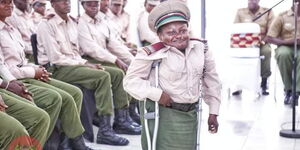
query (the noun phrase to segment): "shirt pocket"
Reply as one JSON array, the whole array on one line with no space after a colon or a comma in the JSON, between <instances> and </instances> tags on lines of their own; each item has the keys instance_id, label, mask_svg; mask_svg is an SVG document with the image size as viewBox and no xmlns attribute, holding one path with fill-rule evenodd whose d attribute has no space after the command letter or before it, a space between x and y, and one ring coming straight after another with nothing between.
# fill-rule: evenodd
<instances>
[{"instance_id":1,"label":"shirt pocket","mask_svg":"<svg viewBox=\"0 0 300 150\"><path fill-rule=\"evenodd\" d=\"M288 32L289 33L293 33L294 29L294 24L292 23L285 23L283 26L284 30Z\"/></svg>"},{"instance_id":2,"label":"shirt pocket","mask_svg":"<svg viewBox=\"0 0 300 150\"><path fill-rule=\"evenodd\" d=\"M159 70L160 72L160 76L164 77L166 80L171 81L176 81L180 80L183 76L183 72L184 74L183 70L178 70L172 69L166 66L161 66Z\"/></svg>"}]
</instances>

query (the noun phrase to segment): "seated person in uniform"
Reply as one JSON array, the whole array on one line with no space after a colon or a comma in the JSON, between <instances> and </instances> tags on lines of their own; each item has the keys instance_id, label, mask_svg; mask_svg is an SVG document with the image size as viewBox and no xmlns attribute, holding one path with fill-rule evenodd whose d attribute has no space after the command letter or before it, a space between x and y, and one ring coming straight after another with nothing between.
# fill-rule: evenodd
<instances>
[{"instance_id":1,"label":"seated person in uniform","mask_svg":"<svg viewBox=\"0 0 300 150\"><path fill-rule=\"evenodd\" d=\"M150 43L154 43L159 42L159 40L156 34L152 31L151 30L146 24L148 23L148 18L149 14L155 6L159 4L161 2L158 0L145 0L144 4L145 10L142 11L139 15L138 20L138 24L137 26L139 38L141 42L142 46L146 46L152 44Z\"/></svg>"},{"instance_id":2,"label":"seated person in uniform","mask_svg":"<svg viewBox=\"0 0 300 150\"><path fill-rule=\"evenodd\" d=\"M294 42L295 24L293 7L279 14L272 23L267 35L267 41L270 43L277 45L277 47L275 50L275 56L277 63L282 79L284 86L285 96L284 100L284 104L291 104L292 100L292 64L294 48ZM297 68L296 87L297 97L299 96L300 88L300 75L299 71L300 59L299 60L300 53L299 48L298 46L298 51ZM298 40L300 36L299 33L299 28L297 31L297 38ZM300 25L300 21L298 20L297 22L299 26ZM300 14L300 8L298 12L298 17ZM300 1L300 0L295 0L296 2L300 2ZM300 7L300 3L299 3L298 7ZM299 45L299 40L297 44Z\"/></svg>"},{"instance_id":3,"label":"seated person in uniform","mask_svg":"<svg viewBox=\"0 0 300 150\"><path fill-rule=\"evenodd\" d=\"M84 131L83 127L80 120L80 112L82 100L82 94L79 88L57 80L49 78L50 73L45 70L45 68L29 63L25 56L24 50L26 47L20 34L18 30L9 25L6 21L7 17L11 16L12 12L12 0L6 0L4 7L8 9L1 9L0 28L1 37L0 42L0 47L1 51L0 58L1 62L7 67L15 78L31 85L35 86L41 90L40 94L37 94L38 97L35 101L37 105L48 112L51 120L50 128L47 137L48 138L52 131L58 117L61 121L62 129L64 134L69 138L73 148L77 150L85 150L89 149L85 146L82 135ZM52 100L56 99L54 103L54 108L47 107L52 101L45 99L49 96ZM41 94L46 92L48 96Z\"/></svg>"},{"instance_id":4,"label":"seated person in uniform","mask_svg":"<svg viewBox=\"0 0 300 150\"><path fill-rule=\"evenodd\" d=\"M264 56L264 57L261 61L261 84L262 94L265 95L269 95L269 93L267 90L267 80L269 76L270 78L271 72L271 68L270 64L271 58L271 49L270 44L267 43L265 38L268 30L274 18L274 17L272 10L255 21L253 23L257 23L260 27L261 31L261 37L262 41L260 44L260 56ZM234 23L246 23L253 22L253 19L254 19L261 14L267 10L269 8L265 8L258 5L260 0L248 0L248 7L246 8L242 8L237 11ZM238 95L241 93L241 89L232 93L234 95Z\"/></svg>"},{"instance_id":5,"label":"seated person in uniform","mask_svg":"<svg viewBox=\"0 0 300 150\"><path fill-rule=\"evenodd\" d=\"M53 73L51 77L72 84L76 84L88 89L95 90L94 94L96 103L96 107L98 111L98 117L100 121L99 126L98 124L99 129L97 137L97 143L100 143L116 145L126 145L130 142L126 139L118 136L114 133L139 135L141 131L140 127L135 127L129 117L128 112L128 97L123 88L123 72L119 70L118 74L111 74L100 64L93 64L82 58L80 54L78 42L78 32L76 19L72 18L68 14L71 8L70 4L70 0L51 0L51 4L55 12L46 16L46 18L42 20L37 31L38 51L38 59L40 64L44 65L48 65L48 70ZM115 117L114 119L113 130L110 123L113 110L112 102L114 103Z\"/></svg>"}]
</instances>

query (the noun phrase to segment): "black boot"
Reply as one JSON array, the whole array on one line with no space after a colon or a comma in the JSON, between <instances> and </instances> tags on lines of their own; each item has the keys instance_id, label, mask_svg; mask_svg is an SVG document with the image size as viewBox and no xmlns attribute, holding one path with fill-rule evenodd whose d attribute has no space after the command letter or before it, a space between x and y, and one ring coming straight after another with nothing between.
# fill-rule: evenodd
<instances>
[{"instance_id":1,"label":"black boot","mask_svg":"<svg viewBox=\"0 0 300 150\"><path fill-rule=\"evenodd\" d=\"M269 95L269 92L267 90L267 78L262 78L261 87L262 91L262 95Z\"/></svg>"},{"instance_id":2,"label":"black boot","mask_svg":"<svg viewBox=\"0 0 300 150\"><path fill-rule=\"evenodd\" d=\"M70 138L70 140L69 138L70 144L73 150L94 150L90 148L85 145L84 140L82 135L78 136L74 138Z\"/></svg>"},{"instance_id":3,"label":"black boot","mask_svg":"<svg viewBox=\"0 0 300 150\"><path fill-rule=\"evenodd\" d=\"M128 145L129 143L129 141L125 138L117 136L112 129L111 124L111 116L109 115L102 115L99 117L100 125L99 123L99 128L97 136L97 143L100 144L117 145L121 146L124 145Z\"/></svg>"},{"instance_id":4,"label":"black boot","mask_svg":"<svg viewBox=\"0 0 300 150\"><path fill-rule=\"evenodd\" d=\"M63 133L62 132L61 136L60 140L61 138L60 143L58 149L59 150L72 150L71 146L70 145L69 138Z\"/></svg>"},{"instance_id":5,"label":"black boot","mask_svg":"<svg viewBox=\"0 0 300 150\"><path fill-rule=\"evenodd\" d=\"M137 102L136 100L132 100L130 103L129 108L129 114L133 121L140 125L141 125L140 115L138 114L136 108L138 107Z\"/></svg>"},{"instance_id":6,"label":"black boot","mask_svg":"<svg viewBox=\"0 0 300 150\"><path fill-rule=\"evenodd\" d=\"M130 121L128 121L129 114L128 112L128 108L124 108L120 109L115 109L115 116L114 120L113 129L116 133L121 134L138 135L142 134L141 133L141 128L139 127L134 127Z\"/></svg>"},{"instance_id":7,"label":"black boot","mask_svg":"<svg viewBox=\"0 0 300 150\"><path fill-rule=\"evenodd\" d=\"M285 92L284 104L286 105L291 104L291 99L290 101L291 97L291 93L292 94L291 90L288 90L286 91Z\"/></svg>"}]
</instances>

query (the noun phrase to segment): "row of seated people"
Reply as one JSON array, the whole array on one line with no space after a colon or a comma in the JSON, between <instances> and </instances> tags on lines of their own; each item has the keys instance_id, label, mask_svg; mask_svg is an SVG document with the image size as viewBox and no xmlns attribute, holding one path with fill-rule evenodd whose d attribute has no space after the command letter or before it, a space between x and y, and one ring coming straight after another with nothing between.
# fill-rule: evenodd
<instances>
[{"instance_id":1,"label":"row of seated people","mask_svg":"<svg viewBox=\"0 0 300 150\"><path fill-rule=\"evenodd\" d=\"M6 149L12 141L21 135L25 136L24 141L31 140L30 144L33 144L32 139L36 139L42 148L52 133L56 126L60 126L63 138L68 140L62 147L71 147L75 150L91 149L85 145L82 135L84 131L80 116L82 106L83 94L79 87L93 91L93 95L95 102L97 125L99 128L97 136L97 143L115 145L128 145L129 141L125 138L121 137L115 134L126 134L139 135L141 132L139 117L135 109L135 101L124 91L122 81L129 64L133 60L135 51L127 46L118 37L117 33L113 32L110 26L111 21L106 18L105 11L99 11L100 5L99 1L80 0L85 12L78 20L73 18L68 15L70 11L70 0L50 0L53 10L39 22L38 26L31 26L30 20L20 16L26 14L28 2L21 0L0 0L0 10L1 14L0 29L1 36L0 40L1 62L0 74L3 80L0 86L0 92L2 97L0 110L10 112L6 114L11 116L21 123L16 129L26 129L28 132L20 132L13 135L4 135L0 132L1 136L9 138L1 138L0 143L0 147ZM13 104L9 103L10 99L15 99L16 103L29 103L18 107L26 114L28 113L32 115L24 116L16 115L17 110L12 107ZM27 58L31 59L35 57L35 64L29 63ZM114 122L111 127L111 118L114 114ZM9 118L3 125L9 125ZM129 112L129 105L133 106ZM1 140L10 138L10 140L3 141ZM43 4L43 2L38 0L39 4ZM15 7L12 13L14 3ZM32 122L27 124L23 122Z\"/></svg>"}]
</instances>

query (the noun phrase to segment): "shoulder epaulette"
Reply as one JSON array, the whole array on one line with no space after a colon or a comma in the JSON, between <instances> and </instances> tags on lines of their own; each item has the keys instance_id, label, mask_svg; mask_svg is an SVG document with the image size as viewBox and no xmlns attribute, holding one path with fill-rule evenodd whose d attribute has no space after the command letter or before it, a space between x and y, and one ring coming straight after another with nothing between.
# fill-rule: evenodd
<instances>
[{"instance_id":1,"label":"shoulder epaulette","mask_svg":"<svg viewBox=\"0 0 300 150\"><path fill-rule=\"evenodd\" d=\"M190 40L195 40L203 43L207 43L207 40L203 39L194 38L190 38Z\"/></svg>"},{"instance_id":2,"label":"shoulder epaulette","mask_svg":"<svg viewBox=\"0 0 300 150\"><path fill-rule=\"evenodd\" d=\"M56 15L54 14L51 14L47 15L44 17L43 18L48 20L54 17Z\"/></svg>"},{"instance_id":3,"label":"shoulder epaulette","mask_svg":"<svg viewBox=\"0 0 300 150\"><path fill-rule=\"evenodd\" d=\"M148 54L146 55L150 55L155 52L160 50L166 46L161 42L159 42L154 44L153 44L143 47L143 50Z\"/></svg>"},{"instance_id":4,"label":"shoulder epaulette","mask_svg":"<svg viewBox=\"0 0 300 150\"><path fill-rule=\"evenodd\" d=\"M74 17L70 15L69 16L72 20L73 21L78 24L78 20Z\"/></svg>"}]
</instances>

